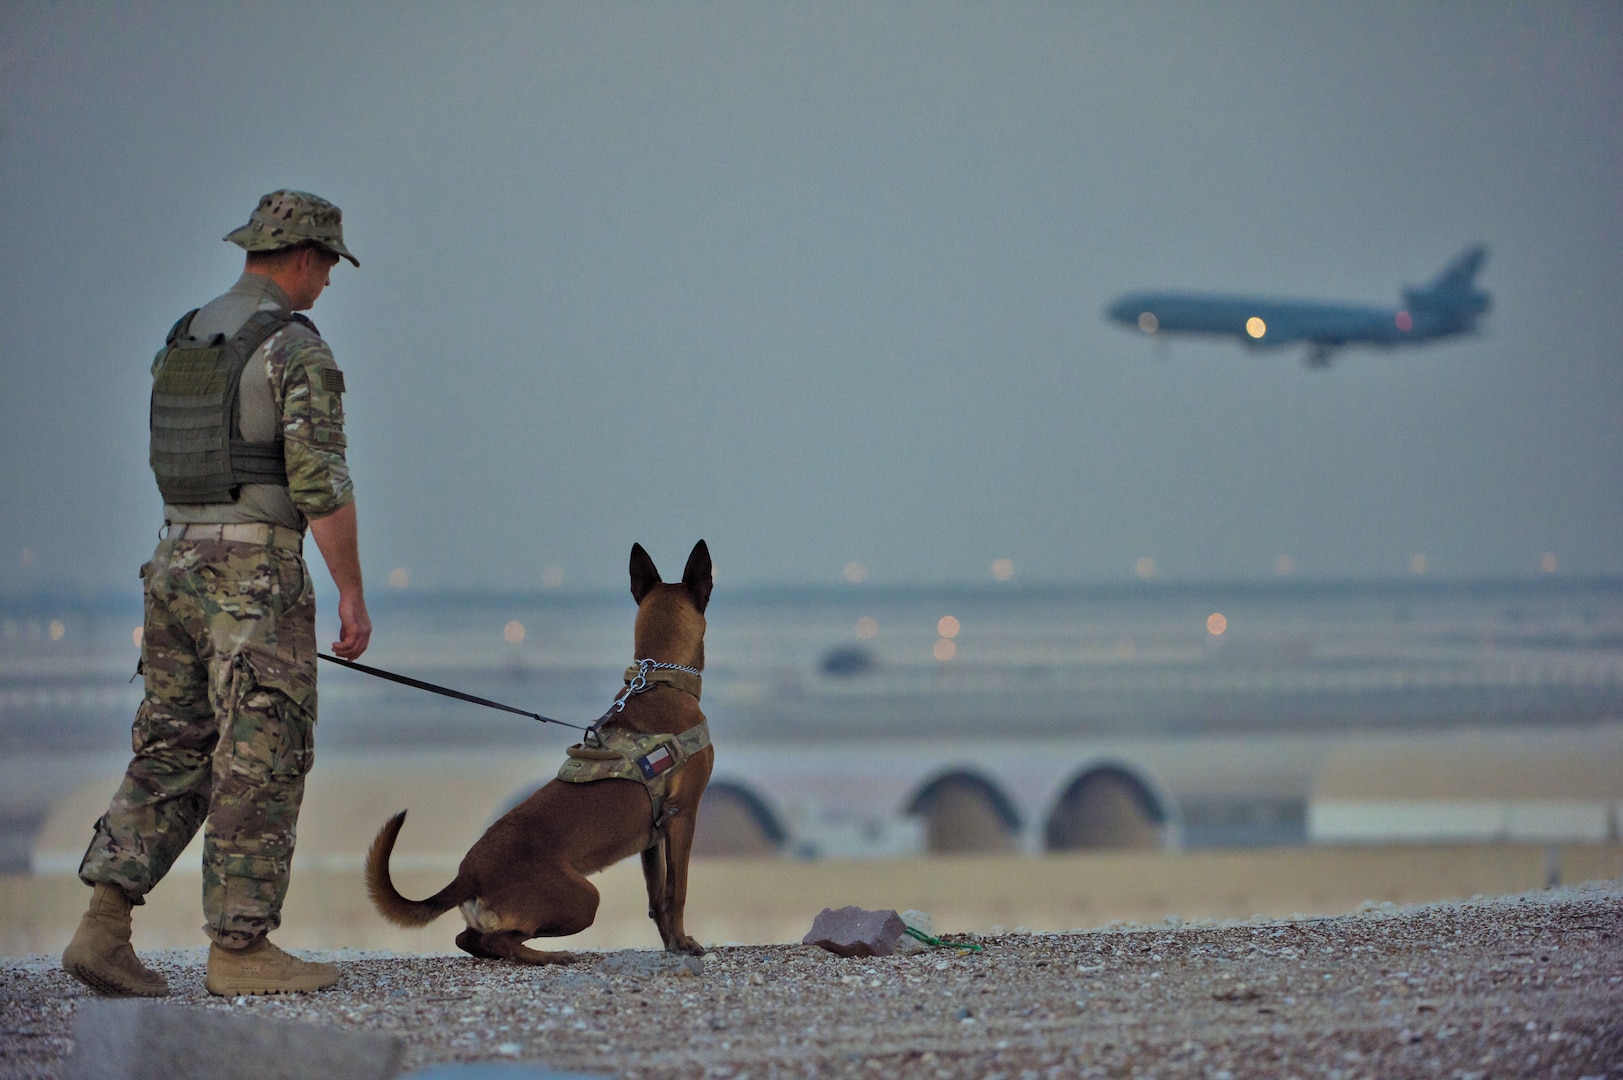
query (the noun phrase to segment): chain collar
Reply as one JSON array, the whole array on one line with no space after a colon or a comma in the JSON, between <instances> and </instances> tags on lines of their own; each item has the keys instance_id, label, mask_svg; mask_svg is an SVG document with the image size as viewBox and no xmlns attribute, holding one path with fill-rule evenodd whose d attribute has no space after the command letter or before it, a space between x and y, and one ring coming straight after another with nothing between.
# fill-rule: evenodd
<instances>
[{"instance_id":1,"label":"chain collar","mask_svg":"<svg viewBox=\"0 0 1623 1080\"><path fill-rule=\"evenodd\" d=\"M614 712L620 712L624 710L626 700L632 695L643 692L650 688L649 673L656 670L674 670L690 674L696 677L702 677L701 672L695 668L671 663L658 662L650 658L636 660L636 672L628 683L628 692L614 702Z\"/></svg>"},{"instance_id":2,"label":"chain collar","mask_svg":"<svg viewBox=\"0 0 1623 1080\"><path fill-rule=\"evenodd\" d=\"M626 691L615 699L607 711L587 729L584 742L591 745L601 746L599 730L606 721L623 712L630 697L651 689L655 683L648 678L652 672L662 670L680 671L702 679L702 674L698 669L678 664L659 662L650 658L643 658L635 661L635 673L628 678Z\"/></svg>"}]
</instances>

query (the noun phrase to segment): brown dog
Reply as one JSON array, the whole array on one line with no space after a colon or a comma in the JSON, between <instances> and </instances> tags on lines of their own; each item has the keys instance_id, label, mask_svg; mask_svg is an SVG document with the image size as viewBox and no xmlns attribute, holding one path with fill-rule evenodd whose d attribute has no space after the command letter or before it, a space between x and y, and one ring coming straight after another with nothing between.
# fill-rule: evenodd
<instances>
[{"instance_id":1,"label":"brown dog","mask_svg":"<svg viewBox=\"0 0 1623 1080\"><path fill-rule=\"evenodd\" d=\"M426 901L402 898L390 879L388 861L407 812L399 812L382 827L368 854L365 875L370 898L385 918L398 925L418 927L459 905L468 924L455 943L473 956L539 964L569 962L570 953L535 951L524 944L529 938L573 935L592 925L601 896L586 877L640 851L652 917L668 951L701 955L705 949L683 930L687 871L699 802L714 765L698 700L698 670L703 668L704 613L712 588L712 564L706 544L701 539L691 552L680 584L663 584L653 561L639 544L630 555L630 590L638 605L633 639L638 666L627 674L628 687L601 721L603 741L589 737L572 749L563 774L608 758L623 769L669 768L668 749L679 764L665 779L664 806L657 818L650 808L659 798L641 779L607 778L585 783L554 779L492 825L465 855L454 880ZM689 756L670 738L639 761L593 747L653 743L658 735L682 735L688 748L700 737L703 745ZM684 672L661 681L670 668Z\"/></svg>"}]
</instances>

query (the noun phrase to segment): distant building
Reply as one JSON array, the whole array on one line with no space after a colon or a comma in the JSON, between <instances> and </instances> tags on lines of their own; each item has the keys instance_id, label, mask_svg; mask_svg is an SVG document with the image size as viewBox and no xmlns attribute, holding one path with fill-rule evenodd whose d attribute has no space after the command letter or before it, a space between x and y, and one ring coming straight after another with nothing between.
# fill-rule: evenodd
<instances>
[{"instance_id":1,"label":"distant building","mask_svg":"<svg viewBox=\"0 0 1623 1080\"><path fill-rule=\"evenodd\" d=\"M1436 738L1377 739L1344 746L1330 753L1315 781L1308 809L1308 836L1311 843L1453 842L1618 842L1623 828L1623 739L1616 728L1577 732L1470 734Z\"/></svg>"}]
</instances>

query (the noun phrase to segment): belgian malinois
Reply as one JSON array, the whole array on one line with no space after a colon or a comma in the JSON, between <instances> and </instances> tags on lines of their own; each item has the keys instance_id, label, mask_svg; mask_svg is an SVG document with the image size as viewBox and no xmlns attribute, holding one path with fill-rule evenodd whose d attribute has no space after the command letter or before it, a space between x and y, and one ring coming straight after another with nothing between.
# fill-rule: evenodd
<instances>
[{"instance_id":1,"label":"belgian malinois","mask_svg":"<svg viewBox=\"0 0 1623 1080\"><path fill-rule=\"evenodd\" d=\"M458 947L474 956L533 964L569 963L570 953L537 951L524 945L530 938L574 935L592 925L601 898L588 876L640 851L649 900L649 912L668 951L700 955L706 950L683 929L687 876L698 806L715 760L698 702L698 674L704 663L705 612L712 589L712 563L703 539L692 549L680 584L663 584L656 566L639 543L630 550L630 590L638 606L634 632L636 666L627 673L628 687L597 725L604 733L572 748L563 776L576 764L594 766L609 758L624 770L640 764L643 774L676 765L663 780L663 807L650 814L659 797L652 782L614 777L586 782L551 781L491 825L466 854L453 881L428 899L413 902L397 893L387 865L407 812L396 813L380 830L367 856L365 876L371 900L386 919L400 926L421 927L456 906L468 924L455 940ZM631 745L660 745L640 759L603 750L604 746ZM682 736L690 748L701 734L704 745L686 757L674 741L647 736Z\"/></svg>"}]
</instances>

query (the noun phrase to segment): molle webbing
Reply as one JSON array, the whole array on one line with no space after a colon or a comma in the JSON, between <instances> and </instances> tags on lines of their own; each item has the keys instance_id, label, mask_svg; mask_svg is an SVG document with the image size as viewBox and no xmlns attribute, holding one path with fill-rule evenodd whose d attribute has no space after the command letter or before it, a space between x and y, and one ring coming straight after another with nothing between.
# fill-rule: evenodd
<instances>
[{"instance_id":1,"label":"molle webbing","mask_svg":"<svg viewBox=\"0 0 1623 1080\"><path fill-rule=\"evenodd\" d=\"M615 728L600 729L596 734L599 746L577 744L566 749L568 757L558 773L558 780L573 783L586 783L613 778L639 781L646 787L651 801L653 827L649 846L657 843L670 779L691 757L710 745L707 721L679 734L641 734Z\"/></svg>"},{"instance_id":2,"label":"molle webbing","mask_svg":"<svg viewBox=\"0 0 1623 1080\"><path fill-rule=\"evenodd\" d=\"M177 505L234 502L241 484L287 485L280 425L274 442L252 444L238 437L240 380L249 359L269 336L295 320L315 329L302 315L257 311L230 340L219 334L204 343L188 337L195 310L177 322L155 367L150 412L150 463L165 501Z\"/></svg>"}]
</instances>

